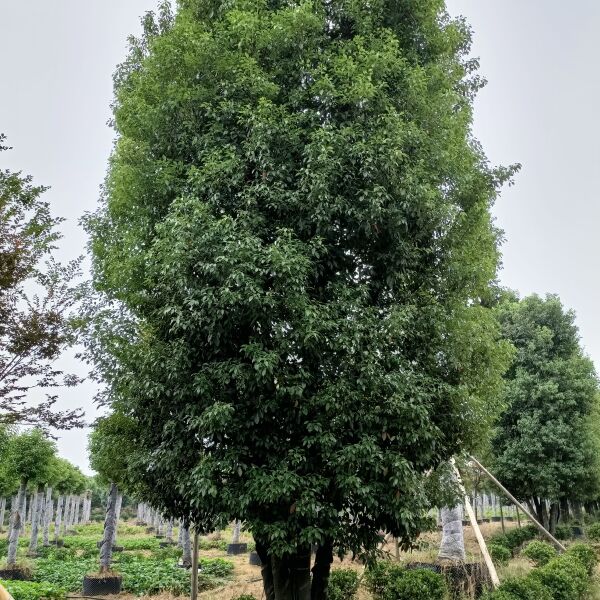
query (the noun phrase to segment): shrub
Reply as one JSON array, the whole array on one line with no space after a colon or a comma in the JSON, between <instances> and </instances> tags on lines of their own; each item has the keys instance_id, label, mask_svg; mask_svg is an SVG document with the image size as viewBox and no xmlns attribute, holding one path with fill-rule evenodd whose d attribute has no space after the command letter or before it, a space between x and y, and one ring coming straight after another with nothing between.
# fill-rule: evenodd
<instances>
[{"instance_id":1,"label":"shrub","mask_svg":"<svg viewBox=\"0 0 600 600\"><path fill-rule=\"evenodd\" d=\"M502 583L498 589L509 594L513 597L519 600L553 600L552 592L540 580L527 576L529 577L508 579Z\"/></svg>"},{"instance_id":2,"label":"shrub","mask_svg":"<svg viewBox=\"0 0 600 600\"><path fill-rule=\"evenodd\" d=\"M511 551L506 547L496 543L489 543L488 548L489 552L492 558L495 563L504 565L509 561L512 555Z\"/></svg>"},{"instance_id":3,"label":"shrub","mask_svg":"<svg viewBox=\"0 0 600 600\"><path fill-rule=\"evenodd\" d=\"M546 542L540 541L532 541L522 550L521 554L534 562L538 566L542 566L546 564L557 555L556 550L551 545Z\"/></svg>"},{"instance_id":4,"label":"shrub","mask_svg":"<svg viewBox=\"0 0 600 600\"><path fill-rule=\"evenodd\" d=\"M250 594L244 594L231 599L234 600L256 600L255 596L254 596Z\"/></svg>"},{"instance_id":5,"label":"shrub","mask_svg":"<svg viewBox=\"0 0 600 600\"><path fill-rule=\"evenodd\" d=\"M555 532L554 537L559 540L568 540L571 536L571 527L566 525L557 525Z\"/></svg>"},{"instance_id":6,"label":"shrub","mask_svg":"<svg viewBox=\"0 0 600 600\"><path fill-rule=\"evenodd\" d=\"M495 591L485 593L481 598L481 600L520 600L522 599L507 591L500 589L493 590Z\"/></svg>"},{"instance_id":7,"label":"shrub","mask_svg":"<svg viewBox=\"0 0 600 600\"><path fill-rule=\"evenodd\" d=\"M589 539L593 541L600 541L600 521L599 523L595 523L590 526L586 529L586 534Z\"/></svg>"},{"instance_id":8,"label":"shrub","mask_svg":"<svg viewBox=\"0 0 600 600\"><path fill-rule=\"evenodd\" d=\"M567 549L566 555L572 556L579 560L579 561L584 567L589 575L591 576L598 561L596 554L593 548L585 544L580 543L574 544Z\"/></svg>"},{"instance_id":9,"label":"shrub","mask_svg":"<svg viewBox=\"0 0 600 600\"><path fill-rule=\"evenodd\" d=\"M548 564L533 571L531 577L538 580L544 585L551 590L553 596L553 600L579 600L586 589L588 584L588 577L585 569L578 559L573 556L562 555L551 560Z\"/></svg>"},{"instance_id":10,"label":"shrub","mask_svg":"<svg viewBox=\"0 0 600 600\"><path fill-rule=\"evenodd\" d=\"M387 586L394 580L401 577L406 570L396 563L392 563L387 561L379 561L368 568L365 573L365 578L366 586L375 598L382 598Z\"/></svg>"},{"instance_id":11,"label":"shrub","mask_svg":"<svg viewBox=\"0 0 600 600\"><path fill-rule=\"evenodd\" d=\"M47 583L43 583L28 581L2 581L0 582L15 600L63 600L66 595L66 591L60 587Z\"/></svg>"},{"instance_id":12,"label":"shrub","mask_svg":"<svg viewBox=\"0 0 600 600\"><path fill-rule=\"evenodd\" d=\"M403 571L401 576L393 578L385 588L383 600L414 600L420 598L431 600L444 600L448 594L448 590L443 576L430 570L421 569Z\"/></svg>"},{"instance_id":13,"label":"shrub","mask_svg":"<svg viewBox=\"0 0 600 600\"><path fill-rule=\"evenodd\" d=\"M501 545L509 549L513 552L519 548L524 542L534 539L537 535L537 529L534 525L529 525L524 527L512 529L503 534L497 534L490 539L490 543Z\"/></svg>"},{"instance_id":14,"label":"shrub","mask_svg":"<svg viewBox=\"0 0 600 600\"><path fill-rule=\"evenodd\" d=\"M358 591L359 583L359 578L356 571L349 569L336 569L331 572L328 587L328 596L329 600L352 600L355 598Z\"/></svg>"}]
</instances>

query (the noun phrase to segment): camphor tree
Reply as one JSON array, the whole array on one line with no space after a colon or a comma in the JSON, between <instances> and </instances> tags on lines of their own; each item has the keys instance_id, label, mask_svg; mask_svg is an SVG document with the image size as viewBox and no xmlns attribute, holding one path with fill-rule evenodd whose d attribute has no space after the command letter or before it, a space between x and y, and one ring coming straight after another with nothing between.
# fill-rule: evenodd
<instances>
[{"instance_id":1,"label":"camphor tree","mask_svg":"<svg viewBox=\"0 0 600 600\"><path fill-rule=\"evenodd\" d=\"M106 417L99 418L89 438L88 448L90 456L90 465L109 488L103 538L100 553L100 574L110 571L114 541L118 525L118 513L117 506L119 495L119 488L123 488L127 479L128 458L129 454L127 430L127 421L118 414L114 413Z\"/></svg>"},{"instance_id":2,"label":"camphor tree","mask_svg":"<svg viewBox=\"0 0 600 600\"><path fill-rule=\"evenodd\" d=\"M498 233L491 223L490 206L512 169L491 169L471 133L472 99L480 83L468 55L470 38L467 26L446 16L443 0L289 2L285 0L182 0L174 17L163 4L158 18L146 17L144 38L133 42L131 54L117 72L114 122L118 136L100 209L87 220L93 254L96 317L90 327L89 351L107 385L111 406L133 421L137 441L129 469L139 485L157 492L151 503L168 516L186 514L196 523L211 513L243 521L256 540L268 599L324 597L333 551L373 553L383 529L407 546L421 530L428 507L427 474L473 442L480 427L494 414L486 400L497 386L508 354L486 301L496 273ZM310 544L319 545L311 583L309 570Z\"/></svg>"},{"instance_id":3,"label":"camphor tree","mask_svg":"<svg viewBox=\"0 0 600 600\"><path fill-rule=\"evenodd\" d=\"M562 499L579 502L600 496L600 469L598 465L600 445L593 429L598 413L598 380L591 360L585 356L581 348L574 313L564 309L558 297L550 295L545 298L530 296L520 300L509 293L497 310L503 334L516 348L515 361L507 372L504 401L506 408L501 417L493 446L497 475L508 489L522 500L529 502L545 526L554 532ZM550 501L550 511L547 510L546 501Z\"/></svg>"},{"instance_id":4,"label":"camphor tree","mask_svg":"<svg viewBox=\"0 0 600 600\"><path fill-rule=\"evenodd\" d=\"M46 480L48 472L51 467L52 459L56 452L56 447L53 441L49 440L39 428L19 434L10 439L7 460L10 470L20 482L16 504L12 509L9 538L7 564L11 567L15 565L18 543L22 522L25 517L21 512L22 501L29 483L38 485Z\"/></svg>"},{"instance_id":5,"label":"camphor tree","mask_svg":"<svg viewBox=\"0 0 600 600\"><path fill-rule=\"evenodd\" d=\"M64 349L73 342L73 329L71 325L71 314L76 298L71 282L79 269L79 259L63 267L52 259L52 253L61 235L55 230L62 220L51 216L49 205L41 197L46 188L33 185L31 177L0 169L0 423L32 424L68 429L82 425L82 411L56 411L53 407L57 399L56 395L48 395L44 401L34 404L27 401L28 392L34 388L52 388L75 385L79 381L77 377L61 372L54 363ZM2 144L6 138L0 133L0 152L9 149Z\"/></svg>"}]
</instances>

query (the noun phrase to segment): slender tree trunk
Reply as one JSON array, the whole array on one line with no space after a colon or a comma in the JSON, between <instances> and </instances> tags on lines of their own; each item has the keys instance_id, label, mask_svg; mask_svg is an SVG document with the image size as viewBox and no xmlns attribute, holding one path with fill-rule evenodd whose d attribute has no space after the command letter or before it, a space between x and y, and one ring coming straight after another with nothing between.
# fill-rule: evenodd
<instances>
[{"instance_id":1,"label":"slender tree trunk","mask_svg":"<svg viewBox=\"0 0 600 600\"><path fill-rule=\"evenodd\" d=\"M10 531L9 536L7 565L11 566L16 564L16 558L18 545L18 541L21 529L21 509L24 505L23 500L26 496L26 490L27 482L21 482L18 494L12 510Z\"/></svg>"},{"instance_id":2,"label":"slender tree trunk","mask_svg":"<svg viewBox=\"0 0 600 600\"><path fill-rule=\"evenodd\" d=\"M63 512L63 508L65 500L65 496L61 494L58 496L55 517L54 537L55 541L59 539L61 525L61 521Z\"/></svg>"},{"instance_id":3,"label":"slender tree trunk","mask_svg":"<svg viewBox=\"0 0 600 600\"><path fill-rule=\"evenodd\" d=\"M549 523L549 527L548 529L553 536L556 532L556 526L558 521L559 515L559 503L553 502L550 506Z\"/></svg>"},{"instance_id":4,"label":"slender tree trunk","mask_svg":"<svg viewBox=\"0 0 600 600\"><path fill-rule=\"evenodd\" d=\"M177 545L182 548L183 548L184 543L183 542L183 537L184 537L183 533L184 527L182 522L180 519L178 526L178 540Z\"/></svg>"},{"instance_id":5,"label":"slender tree trunk","mask_svg":"<svg viewBox=\"0 0 600 600\"><path fill-rule=\"evenodd\" d=\"M112 553L113 541L116 535L116 526L117 508L118 490L115 484L111 483L108 497L105 520L104 527L104 533L102 543L100 550L100 570L102 573L110 570L112 559Z\"/></svg>"},{"instance_id":6,"label":"slender tree trunk","mask_svg":"<svg viewBox=\"0 0 600 600\"><path fill-rule=\"evenodd\" d=\"M81 504L82 498L79 494L76 498L75 508L73 518L73 526L74 526L78 525L80 521L79 515L81 508Z\"/></svg>"},{"instance_id":7,"label":"slender tree trunk","mask_svg":"<svg viewBox=\"0 0 600 600\"><path fill-rule=\"evenodd\" d=\"M53 505L52 494L52 488L48 486L46 490L45 509L43 527L43 546L49 546L49 534L50 524L52 520Z\"/></svg>"},{"instance_id":8,"label":"slender tree trunk","mask_svg":"<svg viewBox=\"0 0 600 600\"><path fill-rule=\"evenodd\" d=\"M441 508L442 524L442 537L440 547L438 554L438 559L443 559L455 562L464 562L466 556L463 533L462 518L462 509L460 505L450 508Z\"/></svg>"},{"instance_id":9,"label":"slender tree trunk","mask_svg":"<svg viewBox=\"0 0 600 600\"><path fill-rule=\"evenodd\" d=\"M62 530L63 536L65 535L68 527L70 516L70 509L72 497L71 495L65 495L65 502L62 519Z\"/></svg>"},{"instance_id":10,"label":"slender tree trunk","mask_svg":"<svg viewBox=\"0 0 600 600\"><path fill-rule=\"evenodd\" d=\"M167 523L166 530L166 541L170 543L174 542L173 541L173 520L169 519Z\"/></svg>"},{"instance_id":11,"label":"slender tree trunk","mask_svg":"<svg viewBox=\"0 0 600 600\"><path fill-rule=\"evenodd\" d=\"M3 497L0 504L0 532L4 532L4 525L6 506L6 499L7 498Z\"/></svg>"},{"instance_id":12,"label":"slender tree trunk","mask_svg":"<svg viewBox=\"0 0 600 600\"><path fill-rule=\"evenodd\" d=\"M24 533L25 529L26 522L27 508L27 496L26 491L23 495L22 500L22 508L20 512L20 534Z\"/></svg>"},{"instance_id":13,"label":"slender tree trunk","mask_svg":"<svg viewBox=\"0 0 600 600\"><path fill-rule=\"evenodd\" d=\"M120 517L122 502L123 497L120 493L117 498L116 504L115 517L115 524L113 537L112 544L116 546L118 525Z\"/></svg>"},{"instance_id":14,"label":"slender tree trunk","mask_svg":"<svg viewBox=\"0 0 600 600\"><path fill-rule=\"evenodd\" d=\"M36 488L32 506L32 525L29 548L29 555L36 555L37 551L39 531L39 527L41 512L41 507L43 496L39 491L39 488Z\"/></svg>"},{"instance_id":15,"label":"slender tree trunk","mask_svg":"<svg viewBox=\"0 0 600 600\"><path fill-rule=\"evenodd\" d=\"M192 564L192 556L191 547L190 532L188 526L182 526L182 544L183 550L182 563L186 568L190 568Z\"/></svg>"},{"instance_id":16,"label":"slender tree trunk","mask_svg":"<svg viewBox=\"0 0 600 600\"><path fill-rule=\"evenodd\" d=\"M232 544L239 544L240 540L241 528L241 521L236 519L233 529Z\"/></svg>"},{"instance_id":17,"label":"slender tree trunk","mask_svg":"<svg viewBox=\"0 0 600 600\"><path fill-rule=\"evenodd\" d=\"M503 509L502 503L500 501L500 510L501 524L502 532L504 535L505 531L505 525Z\"/></svg>"}]
</instances>

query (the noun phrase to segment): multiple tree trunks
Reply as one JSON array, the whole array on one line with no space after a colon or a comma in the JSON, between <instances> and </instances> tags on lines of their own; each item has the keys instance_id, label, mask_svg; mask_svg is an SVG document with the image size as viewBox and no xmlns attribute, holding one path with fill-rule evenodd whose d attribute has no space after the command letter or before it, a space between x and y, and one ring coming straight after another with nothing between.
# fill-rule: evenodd
<instances>
[{"instance_id":1,"label":"multiple tree trunks","mask_svg":"<svg viewBox=\"0 0 600 600\"><path fill-rule=\"evenodd\" d=\"M261 570L264 592L266 600L326 600L330 570L333 559L333 549L331 543L318 547L311 576L311 550L309 546L297 554L280 558L271 556L266 546L257 541L256 550L262 563Z\"/></svg>"}]
</instances>

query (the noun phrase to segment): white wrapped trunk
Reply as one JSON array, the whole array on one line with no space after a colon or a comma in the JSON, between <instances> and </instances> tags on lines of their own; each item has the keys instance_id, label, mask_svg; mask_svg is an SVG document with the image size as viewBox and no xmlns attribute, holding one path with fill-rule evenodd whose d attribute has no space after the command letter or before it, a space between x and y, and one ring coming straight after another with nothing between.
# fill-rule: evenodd
<instances>
[{"instance_id":1,"label":"white wrapped trunk","mask_svg":"<svg viewBox=\"0 0 600 600\"><path fill-rule=\"evenodd\" d=\"M65 499L65 495L59 495L57 500L57 504L55 516L54 539L58 540L60 533L61 522L64 508Z\"/></svg>"},{"instance_id":2,"label":"white wrapped trunk","mask_svg":"<svg viewBox=\"0 0 600 600\"><path fill-rule=\"evenodd\" d=\"M10 566L16 564L16 558L18 545L18 541L22 525L21 512L24 505L24 497L26 497L26 482L21 482L18 494L12 507L11 522L10 526L8 550L7 563Z\"/></svg>"},{"instance_id":3,"label":"white wrapped trunk","mask_svg":"<svg viewBox=\"0 0 600 600\"><path fill-rule=\"evenodd\" d=\"M37 551L40 519L42 506L43 495L37 490L34 496L32 504L32 524L29 548L29 553L34 555Z\"/></svg>"},{"instance_id":4,"label":"white wrapped trunk","mask_svg":"<svg viewBox=\"0 0 600 600\"><path fill-rule=\"evenodd\" d=\"M117 508L118 492L117 486L113 483L111 483L108 497L104 527L104 533L102 543L100 550L100 571L105 572L110 570L112 559L112 553L113 541L116 536Z\"/></svg>"},{"instance_id":5,"label":"white wrapped trunk","mask_svg":"<svg viewBox=\"0 0 600 600\"><path fill-rule=\"evenodd\" d=\"M466 556L465 551L462 520L462 508L460 505L450 508L444 508L441 510L442 528L442 538L438 555L438 559L444 559L456 562L464 562Z\"/></svg>"}]
</instances>

